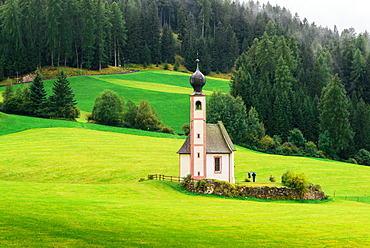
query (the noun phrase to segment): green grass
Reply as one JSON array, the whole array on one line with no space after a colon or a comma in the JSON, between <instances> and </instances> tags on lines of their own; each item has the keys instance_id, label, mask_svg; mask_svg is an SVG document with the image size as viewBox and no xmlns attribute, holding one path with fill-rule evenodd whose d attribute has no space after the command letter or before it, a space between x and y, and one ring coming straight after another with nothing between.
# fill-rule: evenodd
<instances>
[{"instance_id":1,"label":"green grass","mask_svg":"<svg viewBox=\"0 0 370 248\"><path fill-rule=\"evenodd\" d=\"M312 182L321 184L328 194L335 190L337 197L328 202L319 204L306 204L280 201L276 202L260 202L189 195L179 191L169 183L154 181L137 182L139 178L151 173L178 174L178 156L176 152L183 140L70 128L42 128L0 136L0 193L0 246L7 247L215 247L228 247L367 247L370 233L368 226L370 215L369 197L364 195L364 191L370 192L370 167L306 158L266 155L238 147L236 155L236 181L241 184L248 170L257 171L257 183L247 185L257 185L268 181L270 174L278 177L288 169L304 171ZM362 197L358 203L356 197Z\"/></svg>"},{"instance_id":2,"label":"green grass","mask_svg":"<svg viewBox=\"0 0 370 248\"><path fill-rule=\"evenodd\" d=\"M174 129L176 133L183 133L182 129L182 125L189 122L189 94L194 93L189 82L191 74L169 71L145 70L136 73L115 75L88 76L70 77L69 79L77 101L77 107L83 111L80 121L84 121L86 113L91 113L95 99L100 93L106 89L110 89L116 92L126 100L130 99L138 105L141 100L149 100L149 103L157 110L158 114L164 123ZM224 92L229 92L229 80L213 78L208 77L204 90L207 94L211 94L213 90L221 90ZM51 90L54 80L44 80L46 91L51 95ZM5 90L5 87L0 87L0 93ZM15 86L15 89L23 85Z\"/></svg>"},{"instance_id":3,"label":"green grass","mask_svg":"<svg viewBox=\"0 0 370 248\"><path fill-rule=\"evenodd\" d=\"M251 186L280 186L281 175L287 170L302 171L308 176L310 181L321 186L330 197L330 201L317 204L286 201L265 201L241 200L191 195L178 191L175 183L152 181L138 182L139 178L155 173L178 175L178 156L176 152L182 145L184 137L138 130L97 125L81 122L73 122L0 114L0 247L279 247L368 247L370 210L370 167L325 160L263 154L239 147L235 155L235 166L236 183ZM189 96L192 92L189 83L190 74L167 71L144 71L133 74L104 76L87 76L70 78L80 109L91 113L94 98L105 89L111 89L136 103L147 98L156 109L166 124L181 132L181 126L189 120ZM207 78L206 91L220 89L224 92L228 91L229 81ZM257 183L245 183L246 171L257 171ZM44 83L50 93L52 80ZM276 183L269 182L270 175L277 177Z\"/></svg>"}]
</instances>

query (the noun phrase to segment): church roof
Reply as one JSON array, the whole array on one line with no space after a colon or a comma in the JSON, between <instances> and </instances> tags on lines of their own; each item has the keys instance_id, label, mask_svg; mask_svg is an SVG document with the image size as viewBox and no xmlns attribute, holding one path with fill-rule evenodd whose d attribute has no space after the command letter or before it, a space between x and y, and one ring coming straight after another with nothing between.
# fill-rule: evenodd
<instances>
[{"instance_id":1,"label":"church roof","mask_svg":"<svg viewBox=\"0 0 370 248\"><path fill-rule=\"evenodd\" d=\"M206 153L209 154L215 154L219 153L223 154L227 153L231 153L236 150L223 124L220 120L217 124L207 124L206 127ZM190 137L189 135L183 145L177 153L182 154L190 154Z\"/></svg>"}]
</instances>

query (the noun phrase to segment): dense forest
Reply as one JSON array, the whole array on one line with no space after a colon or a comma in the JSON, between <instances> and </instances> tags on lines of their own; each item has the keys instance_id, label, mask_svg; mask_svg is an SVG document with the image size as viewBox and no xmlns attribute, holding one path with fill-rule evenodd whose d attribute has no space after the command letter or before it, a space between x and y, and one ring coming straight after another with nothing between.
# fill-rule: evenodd
<instances>
[{"instance_id":1,"label":"dense forest","mask_svg":"<svg viewBox=\"0 0 370 248\"><path fill-rule=\"evenodd\" d=\"M201 60L201 69L204 74L212 72L233 73L231 84L231 95L242 99L247 117L238 129L254 133L254 139L239 137L238 142L250 147L259 147L258 142L269 136L276 143L286 144L286 147L299 146L291 140L292 133L301 135L319 148L324 156L334 158L348 158L370 150L370 54L370 41L368 33L356 34L355 28L347 29L339 33L337 29L318 26L282 7L251 1L245 2L222 0L6 0L0 2L0 79L28 73L41 66L67 66L98 70L109 65L118 66L129 62L146 65L163 63L182 64L189 70L194 70L196 57ZM252 130L254 124L259 130Z\"/></svg>"}]
</instances>

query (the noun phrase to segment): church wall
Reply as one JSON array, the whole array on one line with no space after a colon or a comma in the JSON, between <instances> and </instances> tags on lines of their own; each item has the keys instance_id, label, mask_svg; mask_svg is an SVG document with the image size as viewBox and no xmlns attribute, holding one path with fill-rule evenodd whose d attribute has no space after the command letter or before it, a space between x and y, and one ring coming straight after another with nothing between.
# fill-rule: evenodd
<instances>
[{"instance_id":1,"label":"church wall","mask_svg":"<svg viewBox=\"0 0 370 248\"><path fill-rule=\"evenodd\" d=\"M207 178L211 179L215 179L225 181L229 181L230 167L229 168L230 160L230 154L207 154ZM221 166L220 171L215 171L215 157L219 157L221 163L220 168Z\"/></svg>"},{"instance_id":2,"label":"church wall","mask_svg":"<svg viewBox=\"0 0 370 248\"><path fill-rule=\"evenodd\" d=\"M190 154L180 154L179 158L180 160L180 177L184 177L188 175L189 174L191 174L190 169Z\"/></svg>"}]
</instances>

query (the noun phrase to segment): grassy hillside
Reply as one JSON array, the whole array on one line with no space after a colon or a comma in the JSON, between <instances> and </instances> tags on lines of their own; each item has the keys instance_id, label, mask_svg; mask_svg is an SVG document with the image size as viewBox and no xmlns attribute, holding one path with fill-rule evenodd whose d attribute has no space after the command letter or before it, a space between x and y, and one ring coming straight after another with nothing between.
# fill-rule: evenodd
<instances>
[{"instance_id":1,"label":"grassy hillside","mask_svg":"<svg viewBox=\"0 0 370 248\"><path fill-rule=\"evenodd\" d=\"M329 202L318 204L307 204L287 202L260 202L187 195L175 189L176 184L155 181L137 182L138 179L150 173L162 173L176 176L178 172L178 157L176 152L184 140L153 137L71 128L42 128L0 136L0 190L1 194L0 215L0 245L7 247L205 247L308 247L367 247L369 234L368 223L370 216L369 199L370 185L370 167L307 158L274 156L253 152L239 147L236 156L236 181L241 184L247 170L254 170L258 173L256 185L262 182L267 182L270 175L278 177L288 169L304 171L314 183L319 183L329 195L336 190L336 198Z\"/></svg>"},{"instance_id":2,"label":"grassy hillside","mask_svg":"<svg viewBox=\"0 0 370 248\"><path fill-rule=\"evenodd\" d=\"M238 147L235 157L235 168L236 182L242 185L247 171L257 171L257 183L247 183L254 186L269 185L280 186L280 176L287 170L304 171L311 182L321 185L326 194L331 195L331 201L318 204L305 204L286 201L263 202L190 195L179 191L176 183L152 181L138 182L138 179L153 173L178 175L178 156L176 152L184 142L184 137L145 131L96 125L88 123L52 120L10 115L0 113L0 247L250 247L367 247L370 234L368 223L370 216L370 167L325 160L262 154ZM183 124L189 121L189 94L193 93L189 83L189 74L166 71L144 71L133 74L104 76L88 76L69 78L81 110L91 112L95 97L105 89L111 89L138 104L141 99L148 99L165 122L180 132ZM216 89L228 92L228 81L208 78L205 88L207 94ZM270 175L275 176L279 182L273 184L268 181ZM45 85L50 93L52 81L47 81Z\"/></svg>"},{"instance_id":3,"label":"grassy hillside","mask_svg":"<svg viewBox=\"0 0 370 248\"><path fill-rule=\"evenodd\" d=\"M191 74L182 73L173 71L145 70L136 73L115 75L85 76L73 77L69 78L73 90L78 104L77 106L83 111L81 118L83 122L87 113L91 112L93 107L95 98L105 89L110 89L117 92L119 95L124 97L126 101L130 99L138 105L141 100L149 100L150 105L154 106L163 122L167 125L175 129L175 132L182 133L182 125L189 122L189 94L194 93L189 82ZM204 87L204 92L209 95L215 90L229 91L229 80L208 77L206 85ZM51 95L52 84L55 80L45 80L45 87ZM0 87L0 92L4 90L4 87ZM18 88L24 86L14 86Z\"/></svg>"}]
</instances>

